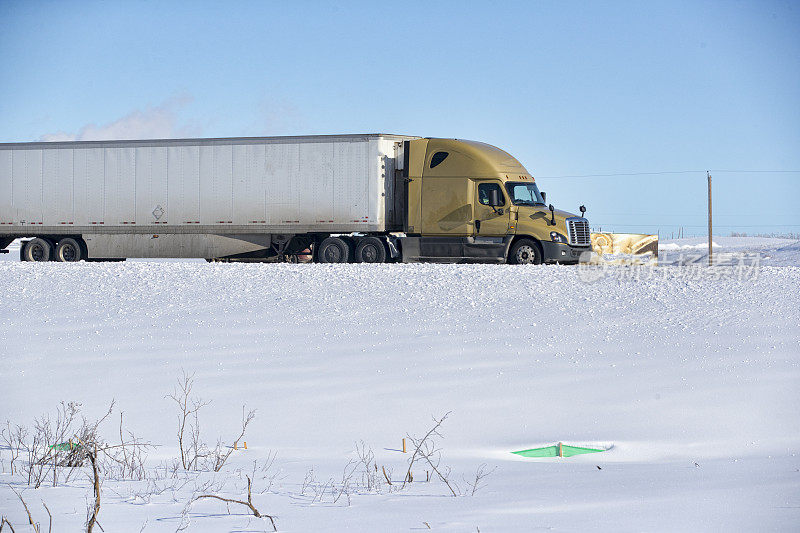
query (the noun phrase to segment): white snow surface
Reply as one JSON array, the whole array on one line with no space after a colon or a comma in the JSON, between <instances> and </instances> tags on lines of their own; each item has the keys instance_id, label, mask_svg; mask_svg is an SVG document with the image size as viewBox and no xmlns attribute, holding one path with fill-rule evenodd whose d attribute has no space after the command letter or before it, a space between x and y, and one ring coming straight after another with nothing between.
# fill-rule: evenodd
<instances>
[{"instance_id":1,"label":"white snow surface","mask_svg":"<svg viewBox=\"0 0 800 533\"><path fill-rule=\"evenodd\" d=\"M749 237L725 237L715 236L712 240L712 250L724 257L733 254L754 254L758 256L760 264L774 266L800 266L800 241L793 239ZM697 255L707 258L708 246L707 237L694 237L681 239L659 239L659 254L665 258L677 259L681 254L690 255Z\"/></svg>"},{"instance_id":2,"label":"white snow surface","mask_svg":"<svg viewBox=\"0 0 800 533\"><path fill-rule=\"evenodd\" d=\"M199 413L203 438L210 443L236 436L243 404L258 411L245 439L249 449L237 451L221 473L181 474L187 483L146 498L139 496L148 483L106 478L99 520L106 531L175 531L194 488L212 478L220 482L219 495L238 499L244 495L244 473L274 452L275 484L256 474L253 501L260 511L275 515L279 531L503 531L794 531L800 520L800 267L762 264L755 276L720 275L664 265L635 276L638 267L612 267L597 282L583 282L578 267L482 265L368 265L208 264L204 262L21 263L10 253L0 260L0 419L31 426L35 417L54 412L58 401L79 401L87 417L100 417L112 399L135 435L156 445L147 455L150 467L177 456L177 410L168 398L183 370L195 373L194 394L212 402ZM350 501L315 501L301 491L304 478L312 466L319 481L340 477L359 440L366 442L399 482L410 455L399 452L403 436L424 434L434 417L451 412L442 429L442 460L462 489L481 463L494 470L474 496L452 497L442 481L416 481L397 493L354 488ZM41 500L53 511L53 531L77 531L83 527L90 486L84 474L56 487L28 488L21 476L9 474L9 451L1 447L0 511L22 532L28 519L9 485L21 492L37 521L48 523ZM243 507L206 499L190 506L188 532L270 531L269 523L247 515ZM528 459L509 452L561 442L610 448L606 452L566 458ZM800 255L795 241L752 239L740 247L720 239L721 248L758 250L785 265ZM100 429L111 442L118 432L116 415ZM414 479L425 479L425 467L417 466Z\"/></svg>"}]
</instances>

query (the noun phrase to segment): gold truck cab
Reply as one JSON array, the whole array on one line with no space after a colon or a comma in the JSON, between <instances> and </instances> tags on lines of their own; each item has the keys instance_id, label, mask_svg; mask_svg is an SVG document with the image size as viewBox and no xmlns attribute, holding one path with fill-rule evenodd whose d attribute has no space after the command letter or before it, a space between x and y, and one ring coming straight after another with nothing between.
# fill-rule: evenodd
<instances>
[{"instance_id":1,"label":"gold truck cab","mask_svg":"<svg viewBox=\"0 0 800 533\"><path fill-rule=\"evenodd\" d=\"M404 151L403 179L406 185L407 213L404 230L406 235L402 242L403 261L479 262L540 263L544 262L577 263L582 259L587 260L591 249L588 222L585 218L560 210L550 210L532 175L514 158L506 152L489 144L465 140L425 138L405 142Z\"/></svg>"}]
</instances>

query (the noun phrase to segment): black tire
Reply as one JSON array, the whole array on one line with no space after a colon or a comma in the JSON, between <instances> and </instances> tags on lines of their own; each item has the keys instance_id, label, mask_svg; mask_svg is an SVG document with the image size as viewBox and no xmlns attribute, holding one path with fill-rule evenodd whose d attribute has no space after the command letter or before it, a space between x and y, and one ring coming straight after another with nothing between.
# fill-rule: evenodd
<instances>
[{"instance_id":1,"label":"black tire","mask_svg":"<svg viewBox=\"0 0 800 533\"><path fill-rule=\"evenodd\" d=\"M61 262L76 262L83 259L82 247L77 240L70 238L66 238L59 241L55 249L55 260Z\"/></svg>"},{"instance_id":2,"label":"black tire","mask_svg":"<svg viewBox=\"0 0 800 533\"><path fill-rule=\"evenodd\" d=\"M508 257L508 262L512 264L542 264L542 252L539 244L532 240L528 239L519 239L512 247Z\"/></svg>"},{"instance_id":3,"label":"black tire","mask_svg":"<svg viewBox=\"0 0 800 533\"><path fill-rule=\"evenodd\" d=\"M374 237L364 237L366 238L359 239L355 251L355 261L358 263L385 263L387 256L386 246L381 239Z\"/></svg>"},{"instance_id":4,"label":"black tire","mask_svg":"<svg viewBox=\"0 0 800 533\"><path fill-rule=\"evenodd\" d=\"M350 259L350 246L344 239L336 237L328 237L321 242L316 253L316 258L318 263L347 263Z\"/></svg>"},{"instance_id":5,"label":"black tire","mask_svg":"<svg viewBox=\"0 0 800 533\"><path fill-rule=\"evenodd\" d=\"M23 260L28 261L41 262L50 261L52 256L53 246L49 240L41 238L35 238L26 243L22 251Z\"/></svg>"}]
</instances>

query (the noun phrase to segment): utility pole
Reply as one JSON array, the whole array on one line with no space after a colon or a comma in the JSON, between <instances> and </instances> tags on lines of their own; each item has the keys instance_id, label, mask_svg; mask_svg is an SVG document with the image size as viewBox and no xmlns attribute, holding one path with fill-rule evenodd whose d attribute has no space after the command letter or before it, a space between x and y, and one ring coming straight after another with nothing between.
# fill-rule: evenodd
<instances>
[{"instance_id":1,"label":"utility pole","mask_svg":"<svg viewBox=\"0 0 800 533\"><path fill-rule=\"evenodd\" d=\"M708 263L711 267L713 262L712 255L713 251L712 250L712 183L710 173L711 172L707 171L708 189L708 257Z\"/></svg>"}]
</instances>

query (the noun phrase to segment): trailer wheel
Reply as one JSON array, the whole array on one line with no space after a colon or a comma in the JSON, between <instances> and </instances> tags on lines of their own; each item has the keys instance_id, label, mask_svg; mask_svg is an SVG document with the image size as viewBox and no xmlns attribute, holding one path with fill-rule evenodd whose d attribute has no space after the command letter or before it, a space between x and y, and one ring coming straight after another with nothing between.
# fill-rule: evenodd
<instances>
[{"instance_id":1,"label":"trailer wheel","mask_svg":"<svg viewBox=\"0 0 800 533\"><path fill-rule=\"evenodd\" d=\"M337 237L328 237L321 242L317 251L317 262L322 263L345 263L349 262L350 254L350 245L342 239Z\"/></svg>"},{"instance_id":2,"label":"trailer wheel","mask_svg":"<svg viewBox=\"0 0 800 533\"><path fill-rule=\"evenodd\" d=\"M43 262L50 261L53 248L52 244L49 240L41 238L35 238L26 243L22 253L23 259L26 261Z\"/></svg>"},{"instance_id":3,"label":"trailer wheel","mask_svg":"<svg viewBox=\"0 0 800 533\"><path fill-rule=\"evenodd\" d=\"M387 255L384 242L378 238L374 237L365 237L358 241L355 251L355 261L358 263L385 263Z\"/></svg>"},{"instance_id":4,"label":"trailer wheel","mask_svg":"<svg viewBox=\"0 0 800 533\"><path fill-rule=\"evenodd\" d=\"M509 254L508 262L514 264L542 264L542 253L537 243L529 239L521 239L514 244Z\"/></svg>"},{"instance_id":5,"label":"trailer wheel","mask_svg":"<svg viewBox=\"0 0 800 533\"><path fill-rule=\"evenodd\" d=\"M60 262L76 262L82 260L82 248L77 240L70 238L60 239L55 250L55 259Z\"/></svg>"}]
</instances>

